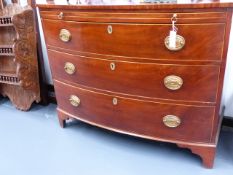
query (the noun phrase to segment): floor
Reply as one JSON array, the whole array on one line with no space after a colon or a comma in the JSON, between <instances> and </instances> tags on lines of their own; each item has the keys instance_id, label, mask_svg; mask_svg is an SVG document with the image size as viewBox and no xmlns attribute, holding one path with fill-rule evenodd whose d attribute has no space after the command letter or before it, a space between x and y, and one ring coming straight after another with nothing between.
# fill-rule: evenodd
<instances>
[{"instance_id":1,"label":"floor","mask_svg":"<svg viewBox=\"0 0 233 175\"><path fill-rule=\"evenodd\" d=\"M77 121L69 123L68 127L64 129L60 128L56 114L56 105L52 104L47 106L33 105L32 109L28 112L17 111L8 100L0 98L0 175L153 175L157 174L176 175L217 175L222 174L227 175L233 174L233 132L230 128L222 130L217 152L214 169L206 169L202 167L200 158L194 155L188 150L179 148L172 144L151 141L114 133L85 124Z\"/></svg>"}]
</instances>

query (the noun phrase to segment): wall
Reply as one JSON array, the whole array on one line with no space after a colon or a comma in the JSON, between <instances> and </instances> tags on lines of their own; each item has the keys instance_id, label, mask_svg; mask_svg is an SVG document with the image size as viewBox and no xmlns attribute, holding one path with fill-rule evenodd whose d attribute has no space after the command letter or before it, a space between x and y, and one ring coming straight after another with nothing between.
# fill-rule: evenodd
<instances>
[{"instance_id":1,"label":"wall","mask_svg":"<svg viewBox=\"0 0 233 175\"><path fill-rule=\"evenodd\" d=\"M222 105L225 106L225 110L224 115L226 116L233 117L233 19L232 21L232 31L231 33L229 46L228 51L228 57L226 70L224 84L222 100Z\"/></svg>"},{"instance_id":2,"label":"wall","mask_svg":"<svg viewBox=\"0 0 233 175\"><path fill-rule=\"evenodd\" d=\"M38 21L39 23L39 25L41 37L42 49L44 61L45 71L47 83L52 85L53 84L51 72L49 64L48 56L47 53L47 49L45 45L44 35L41 23L41 21L40 20ZM39 10L37 8L38 19L41 19L40 18Z\"/></svg>"}]
</instances>

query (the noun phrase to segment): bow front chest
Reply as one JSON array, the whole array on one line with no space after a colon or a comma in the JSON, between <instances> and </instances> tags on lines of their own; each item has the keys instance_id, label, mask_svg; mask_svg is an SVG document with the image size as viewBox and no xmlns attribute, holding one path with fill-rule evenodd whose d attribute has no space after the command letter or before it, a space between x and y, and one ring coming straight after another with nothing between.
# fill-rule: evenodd
<instances>
[{"instance_id":1,"label":"bow front chest","mask_svg":"<svg viewBox=\"0 0 233 175\"><path fill-rule=\"evenodd\" d=\"M233 3L229 2L221 3L217 1L197 2L181 4L177 3L171 3L155 4L124 1L124 4L116 4L123 1L100 1L96 2L93 0L83 4L79 1L74 4L68 2L63 4L56 4L53 0L42 3L38 2L48 53L55 89L58 106L57 110L60 123L63 128L67 119L74 118L90 124L114 131L153 140L175 143L181 147L188 148L201 157L206 167L212 167L221 123L220 110L220 104L231 22Z\"/></svg>"}]
</instances>

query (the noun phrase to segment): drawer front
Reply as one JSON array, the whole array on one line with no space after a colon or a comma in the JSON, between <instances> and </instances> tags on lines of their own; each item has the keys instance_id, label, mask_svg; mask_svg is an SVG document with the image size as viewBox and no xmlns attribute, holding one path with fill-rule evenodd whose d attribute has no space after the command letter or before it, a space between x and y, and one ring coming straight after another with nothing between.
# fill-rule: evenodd
<instances>
[{"instance_id":1,"label":"drawer front","mask_svg":"<svg viewBox=\"0 0 233 175\"><path fill-rule=\"evenodd\" d=\"M92 22L111 22L144 23L159 23L159 24L163 23L167 24L171 22L170 20L174 14L176 14L178 19L179 24L180 23L209 23L226 22L226 16L227 16L225 12L218 12L214 11L210 12L203 12L187 13L189 12L182 13L178 13L176 12L172 13L168 12L164 13L147 12L148 13L134 12L136 11L131 12L127 11L127 13L107 12L95 12L91 11L87 12L75 11L71 11L62 9L54 11L50 9L50 11L42 11L40 12L42 19L63 20L67 21Z\"/></svg>"},{"instance_id":2,"label":"drawer front","mask_svg":"<svg viewBox=\"0 0 233 175\"><path fill-rule=\"evenodd\" d=\"M59 108L77 117L86 121L124 132L134 133L143 136L172 140L172 139L176 140L198 142L210 142L214 112L214 107L186 106L171 104L164 104L132 99L123 98L87 90L65 84L55 80L55 90ZM173 119L169 118L169 116L173 116Z\"/></svg>"},{"instance_id":3,"label":"drawer front","mask_svg":"<svg viewBox=\"0 0 233 175\"><path fill-rule=\"evenodd\" d=\"M48 51L52 73L54 78L73 82L87 86L100 89L121 93L154 98L170 99L174 100L189 101L214 102L216 101L217 86L220 67L219 66L193 65L158 64L152 63L141 63L133 62L115 61L92 58L62 53L56 51L48 50ZM177 84L177 89L170 89L172 85L166 84L167 77L180 77L182 84L179 84L180 80L178 79L173 81ZM75 70L69 74L66 69L68 65L68 72L73 67ZM173 83L171 79L169 83ZM71 68L69 66L71 62Z\"/></svg>"},{"instance_id":4,"label":"drawer front","mask_svg":"<svg viewBox=\"0 0 233 175\"><path fill-rule=\"evenodd\" d=\"M50 20L44 19L43 22L43 26L47 45L60 47L77 51L102 54L132 57L139 57L155 59L169 59L192 60L219 60L222 58L223 46L225 31L225 24L221 23L217 24L185 24L177 25L178 29L178 34L184 37L185 41L185 45L180 51L171 51L166 48L165 44L165 39L168 35L171 28L171 24L136 24L96 23L74 22ZM62 35L64 40L68 38L69 42L65 42L60 39ZM208 31L211 35L207 35L204 31ZM65 33L62 29L66 29Z\"/></svg>"}]
</instances>

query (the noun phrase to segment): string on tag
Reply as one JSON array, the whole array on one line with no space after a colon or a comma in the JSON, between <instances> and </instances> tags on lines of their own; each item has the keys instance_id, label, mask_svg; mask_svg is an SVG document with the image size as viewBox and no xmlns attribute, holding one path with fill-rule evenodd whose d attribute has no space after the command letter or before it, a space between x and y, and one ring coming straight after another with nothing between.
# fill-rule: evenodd
<instances>
[{"instance_id":1,"label":"string on tag","mask_svg":"<svg viewBox=\"0 0 233 175\"><path fill-rule=\"evenodd\" d=\"M169 47L174 48L176 48L176 37L178 29L175 25L175 24L177 21L177 14L174 14L172 18L171 19L172 24L172 28L170 32L169 43Z\"/></svg>"},{"instance_id":2,"label":"string on tag","mask_svg":"<svg viewBox=\"0 0 233 175\"><path fill-rule=\"evenodd\" d=\"M175 25L175 24L177 21L177 14L173 14L173 17L171 18L172 26L172 31L173 31L177 32L178 30L178 29Z\"/></svg>"},{"instance_id":3,"label":"string on tag","mask_svg":"<svg viewBox=\"0 0 233 175\"><path fill-rule=\"evenodd\" d=\"M175 25L176 21L172 20L172 31L173 31L177 32L178 30L178 29Z\"/></svg>"}]
</instances>

